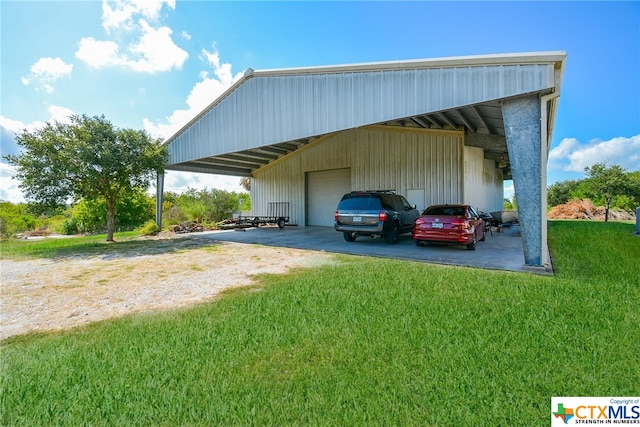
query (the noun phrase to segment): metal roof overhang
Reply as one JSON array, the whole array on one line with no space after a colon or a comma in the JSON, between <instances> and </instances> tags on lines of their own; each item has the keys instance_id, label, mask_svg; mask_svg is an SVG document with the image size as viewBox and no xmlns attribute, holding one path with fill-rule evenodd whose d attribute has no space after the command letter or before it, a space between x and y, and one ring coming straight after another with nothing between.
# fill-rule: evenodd
<instances>
[{"instance_id":1,"label":"metal roof overhang","mask_svg":"<svg viewBox=\"0 0 640 427\"><path fill-rule=\"evenodd\" d=\"M485 153L485 158L508 163L508 153L502 117L502 110L500 100L492 102L458 108L384 122L377 124L398 127L423 129L464 130L467 135L465 145L483 148ZM322 135L313 137L289 141L213 156L205 157L183 163L168 165L167 170L185 171L236 176L250 176L252 172L280 158L290 154L310 143Z\"/></svg>"},{"instance_id":2,"label":"metal roof overhang","mask_svg":"<svg viewBox=\"0 0 640 427\"><path fill-rule=\"evenodd\" d=\"M422 129L465 130L465 145L483 148L486 158L508 163L508 153L500 98L490 101L416 115L370 124ZM308 137L284 141L211 156L205 156L179 163L169 164L165 169L170 170L238 176L251 176L252 172L294 152L324 135L319 134ZM562 68L566 54L562 52L547 53L462 57L427 61L429 67L464 65L468 66L496 61L500 64L516 64L534 62L544 56L546 61L557 61L555 69ZM260 75L304 74L331 73L353 71L414 67L418 64L424 66L425 61L398 61L390 63L360 64L347 66L321 67L259 71ZM244 77L166 142L171 143L239 86L255 73L248 69ZM559 81L555 88L538 91L540 97L559 89ZM549 103L548 117L554 118L556 103ZM205 139L200 139L199 144L213 143ZM553 129L548 129L549 139ZM508 172L504 179L509 179ZM551 128L554 120L550 120Z\"/></svg>"}]
</instances>

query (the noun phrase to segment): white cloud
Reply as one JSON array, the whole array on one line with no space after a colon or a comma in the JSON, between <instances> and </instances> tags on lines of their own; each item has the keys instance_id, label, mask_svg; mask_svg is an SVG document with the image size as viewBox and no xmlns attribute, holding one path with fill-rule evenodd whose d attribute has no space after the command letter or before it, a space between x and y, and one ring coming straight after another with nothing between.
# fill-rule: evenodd
<instances>
[{"instance_id":1,"label":"white cloud","mask_svg":"<svg viewBox=\"0 0 640 427\"><path fill-rule=\"evenodd\" d=\"M125 29L132 29L135 15L141 15L145 18L154 21L158 19L161 9L166 4L170 9L175 9L175 0L117 0L111 1L107 0L103 0L102 4L103 14L103 27L108 33L112 30Z\"/></svg>"},{"instance_id":2,"label":"white cloud","mask_svg":"<svg viewBox=\"0 0 640 427\"><path fill-rule=\"evenodd\" d=\"M16 172L13 167L3 161L4 162L0 162L0 201L7 201L13 203L22 203L26 201L18 185L18 181L12 178Z\"/></svg>"},{"instance_id":3,"label":"white cloud","mask_svg":"<svg viewBox=\"0 0 640 427\"><path fill-rule=\"evenodd\" d=\"M21 78L23 85L28 85L32 83L40 84L44 88L47 93L51 93L54 89L52 85L54 83L59 79L70 75L73 69L73 65L65 63L63 60L58 57L54 58L48 57L41 58L31 66L29 75Z\"/></svg>"},{"instance_id":4,"label":"white cloud","mask_svg":"<svg viewBox=\"0 0 640 427\"><path fill-rule=\"evenodd\" d=\"M15 135L25 130L32 132L44 126L46 122L37 121L26 123L8 118L0 115L0 129L2 138L0 147L3 154L14 154L18 152L19 148L15 141ZM24 196L18 186L18 181L13 178L16 172L15 168L8 164L4 158L0 158L0 200L8 201L14 203L21 203L25 201ZM51 122L70 123L69 117L75 113L66 107L51 105L48 109L50 117L47 121Z\"/></svg>"},{"instance_id":5,"label":"white cloud","mask_svg":"<svg viewBox=\"0 0 640 427\"><path fill-rule=\"evenodd\" d=\"M204 71L200 74L201 80L195 84L186 99L187 109L176 110L162 122L154 123L146 117L143 121L144 128L150 135L166 139L174 134L194 117L221 95L242 77L243 73L232 74L232 65L228 63L221 63L218 51L209 52L203 48L202 58L212 69L214 76L210 76L210 71ZM172 171L167 171L164 183L164 190L180 193L190 188L199 189L205 188L239 192L245 191L240 185L240 177Z\"/></svg>"},{"instance_id":6,"label":"white cloud","mask_svg":"<svg viewBox=\"0 0 640 427\"><path fill-rule=\"evenodd\" d=\"M147 72L152 73L162 71L168 71L174 68L180 69L185 61L188 59L188 53L176 45L171 38L172 30L167 27L161 27L157 29L152 28L147 22L141 19L139 22L141 29L142 35L139 43L135 44L130 47L131 52L138 55L143 58L136 61L127 61L126 65L136 71Z\"/></svg>"},{"instance_id":7,"label":"white cloud","mask_svg":"<svg viewBox=\"0 0 640 427\"><path fill-rule=\"evenodd\" d=\"M584 145L574 138L566 138L561 141L558 146L552 149L549 154L549 170L561 170L569 172L584 172L584 169L591 166L596 163L606 163L609 165L618 165L630 171L640 170L640 134L632 137L617 137L606 141L594 140Z\"/></svg>"},{"instance_id":8,"label":"white cloud","mask_svg":"<svg viewBox=\"0 0 640 427\"><path fill-rule=\"evenodd\" d=\"M46 122L36 121L26 124L20 121L11 119L0 115L0 126L16 134L26 129L31 132L44 126ZM70 123L69 117L75 114L71 109L62 106L50 105L48 111L50 116L47 121L50 122L56 121L62 123Z\"/></svg>"},{"instance_id":9,"label":"white cloud","mask_svg":"<svg viewBox=\"0 0 640 427\"><path fill-rule=\"evenodd\" d=\"M212 52L208 52L205 48L202 52L204 56L212 67L214 68L214 72L220 82L224 85L229 86L233 84L234 80L231 71L231 64L227 63L220 63L219 53L216 49ZM240 77L236 76L238 78Z\"/></svg>"},{"instance_id":10,"label":"white cloud","mask_svg":"<svg viewBox=\"0 0 640 427\"><path fill-rule=\"evenodd\" d=\"M515 193L515 188L512 180L505 180L503 184L503 197L511 200L514 197Z\"/></svg>"},{"instance_id":11,"label":"white cloud","mask_svg":"<svg viewBox=\"0 0 640 427\"><path fill-rule=\"evenodd\" d=\"M72 110L65 107L52 105L48 107L49 114L50 112L50 117L49 121L56 121L60 123L70 123L70 116L76 114Z\"/></svg>"},{"instance_id":12,"label":"white cloud","mask_svg":"<svg viewBox=\"0 0 640 427\"><path fill-rule=\"evenodd\" d=\"M44 126L46 122L36 121L29 123L24 123L20 121L11 119L4 116L0 115L0 126L14 135L19 133L26 129L27 131L32 132ZM72 110L61 106L51 105L48 107L49 117L48 122L52 122L56 121L62 123L70 123L69 117L75 114Z\"/></svg>"},{"instance_id":13,"label":"white cloud","mask_svg":"<svg viewBox=\"0 0 640 427\"><path fill-rule=\"evenodd\" d=\"M195 189L216 189L234 192L246 192L240 184L240 178L237 177L211 174L203 174L175 171L165 171L164 192L170 192L181 193L190 188Z\"/></svg>"},{"instance_id":14,"label":"white cloud","mask_svg":"<svg viewBox=\"0 0 640 427\"><path fill-rule=\"evenodd\" d=\"M231 64L227 63L221 63L219 59L219 55L217 51L211 53L203 49L204 58L213 68L214 77L210 77L208 72L201 73L201 80L194 85L186 100L187 109L176 110L162 122L154 123L150 120L146 118L142 121L145 130L155 137L167 138L171 136L175 133L183 126L221 95L238 80L242 77L243 73L238 73L233 77L231 70Z\"/></svg>"},{"instance_id":15,"label":"white cloud","mask_svg":"<svg viewBox=\"0 0 640 427\"><path fill-rule=\"evenodd\" d=\"M152 25L148 21L156 21L159 17L160 11L165 4L171 8L175 8L175 1L162 1L142 0L128 1L118 0L113 2L103 1L103 27L109 32L117 31L118 40L129 40L128 44L120 44L113 40L97 40L93 37L82 38L75 56L95 68L114 67L123 67L139 72L154 73L180 69L189 56L187 52L174 43L171 37L173 31L169 27Z\"/></svg>"},{"instance_id":16,"label":"white cloud","mask_svg":"<svg viewBox=\"0 0 640 427\"><path fill-rule=\"evenodd\" d=\"M15 120L2 116L0 116L0 126L14 133L14 134L19 132L26 128L25 124L23 122Z\"/></svg>"},{"instance_id":17,"label":"white cloud","mask_svg":"<svg viewBox=\"0 0 640 427\"><path fill-rule=\"evenodd\" d=\"M116 42L110 41L99 41L92 37L81 38L78 49L74 56L95 68L100 68L111 65L123 65L123 61L119 54L119 48Z\"/></svg>"}]
</instances>

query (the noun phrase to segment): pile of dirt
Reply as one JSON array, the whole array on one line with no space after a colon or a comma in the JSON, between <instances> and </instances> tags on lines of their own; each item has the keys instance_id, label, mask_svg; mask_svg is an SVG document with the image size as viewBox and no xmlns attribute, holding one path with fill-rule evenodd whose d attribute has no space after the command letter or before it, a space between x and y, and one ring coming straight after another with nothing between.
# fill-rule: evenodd
<instances>
[{"instance_id":1,"label":"pile of dirt","mask_svg":"<svg viewBox=\"0 0 640 427\"><path fill-rule=\"evenodd\" d=\"M547 217L550 219L572 219L605 220L606 208L601 206L597 207L588 199L575 199L563 204L555 206L549 211ZM634 216L626 212L618 210L610 210L609 215L609 220L635 220Z\"/></svg>"}]
</instances>

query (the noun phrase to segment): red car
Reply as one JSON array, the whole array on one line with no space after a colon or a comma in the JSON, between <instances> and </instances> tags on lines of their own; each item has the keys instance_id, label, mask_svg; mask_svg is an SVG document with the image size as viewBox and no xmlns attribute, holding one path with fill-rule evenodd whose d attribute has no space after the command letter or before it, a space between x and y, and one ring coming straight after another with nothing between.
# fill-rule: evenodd
<instances>
[{"instance_id":1,"label":"red car","mask_svg":"<svg viewBox=\"0 0 640 427\"><path fill-rule=\"evenodd\" d=\"M486 232L485 223L476 209L470 205L457 204L453 205L433 205L424 210L414 223L413 234L413 238L418 246L422 246L428 242L439 242L465 245L468 250L475 250L477 241L484 241L486 237Z\"/></svg>"}]
</instances>

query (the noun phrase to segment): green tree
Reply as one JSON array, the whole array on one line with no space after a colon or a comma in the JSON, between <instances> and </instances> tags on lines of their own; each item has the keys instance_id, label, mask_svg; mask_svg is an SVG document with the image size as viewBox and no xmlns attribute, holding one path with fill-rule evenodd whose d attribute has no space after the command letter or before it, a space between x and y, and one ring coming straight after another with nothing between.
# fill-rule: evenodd
<instances>
[{"instance_id":1,"label":"green tree","mask_svg":"<svg viewBox=\"0 0 640 427\"><path fill-rule=\"evenodd\" d=\"M640 170L631 172L627 175L629 182L629 191L628 195L631 200L629 208L632 210L635 210L635 208L640 207Z\"/></svg>"},{"instance_id":2,"label":"green tree","mask_svg":"<svg viewBox=\"0 0 640 427\"><path fill-rule=\"evenodd\" d=\"M551 207L559 205L564 204L576 197L575 193L579 185L579 181L571 180L565 180L567 181L557 182L550 185L547 190L547 202L549 207Z\"/></svg>"},{"instance_id":3,"label":"green tree","mask_svg":"<svg viewBox=\"0 0 640 427\"><path fill-rule=\"evenodd\" d=\"M240 185L248 192L252 191L251 190L251 178L249 177L242 177L240 181Z\"/></svg>"},{"instance_id":4,"label":"green tree","mask_svg":"<svg viewBox=\"0 0 640 427\"><path fill-rule=\"evenodd\" d=\"M4 201L0 201L0 235L5 237L12 236L18 233L31 230L36 226L36 218L29 214L28 210L26 205L22 203L18 204L13 204L10 202Z\"/></svg>"},{"instance_id":5,"label":"green tree","mask_svg":"<svg viewBox=\"0 0 640 427\"><path fill-rule=\"evenodd\" d=\"M141 188L135 188L131 191L126 193L117 201L116 205L115 230L130 230L140 226L154 218L155 212L155 206L151 197ZM107 224L107 206L103 196L95 199L82 199L70 209L71 217L68 221L68 226L66 232L72 234L79 232L105 232Z\"/></svg>"},{"instance_id":6,"label":"green tree","mask_svg":"<svg viewBox=\"0 0 640 427\"><path fill-rule=\"evenodd\" d=\"M517 209L517 201L515 195L511 198L513 199L505 198L503 200L503 209L507 211L516 211Z\"/></svg>"},{"instance_id":7,"label":"green tree","mask_svg":"<svg viewBox=\"0 0 640 427\"><path fill-rule=\"evenodd\" d=\"M95 200L103 198L107 211L107 241L113 241L116 207L119 200L135 188L148 188L149 182L157 173L162 173L169 154L159 140L154 140L144 131L116 128L102 116L83 116L71 116L69 124L53 122L33 132L25 130L15 138L22 150L21 154L5 156L9 163L17 168L16 176L26 197L43 206L51 207L82 199Z\"/></svg>"},{"instance_id":8,"label":"green tree","mask_svg":"<svg viewBox=\"0 0 640 427\"><path fill-rule=\"evenodd\" d=\"M613 198L619 196L624 195L631 192L630 186L630 182L627 178L625 169L618 165L608 166L604 163L596 163L590 167L586 167L585 170L587 177L584 181L585 186L588 193L592 198L603 197L605 204L605 222L608 222L609 212Z\"/></svg>"},{"instance_id":9,"label":"green tree","mask_svg":"<svg viewBox=\"0 0 640 427\"><path fill-rule=\"evenodd\" d=\"M187 191L176 197L174 204L180 207L180 211L184 213L187 219L198 223L207 222L212 223L224 220L230 218L233 212L241 208L245 208L251 202L248 193L238 193L215 189L210 190L206 189L201 190L189 189Z\"/></svg>"}]
</instances>

